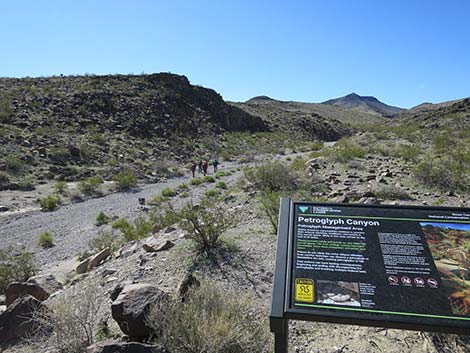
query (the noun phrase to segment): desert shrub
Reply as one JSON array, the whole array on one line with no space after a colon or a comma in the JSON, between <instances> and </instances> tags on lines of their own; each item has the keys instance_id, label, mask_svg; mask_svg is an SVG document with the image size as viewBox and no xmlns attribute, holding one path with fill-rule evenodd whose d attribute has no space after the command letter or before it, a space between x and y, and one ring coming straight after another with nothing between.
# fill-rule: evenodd
<instances>
[{"instance_id":1,"label":"desert shrub","mask_svg":"<svg viewBox=\"0 0 470 353\"><path fill-rule=\"evenodd\" d=\"M201 185L204 181L200 178L193 178L192 180L191 178L190 184L194 186L196 186Z\"/></svg>"},{"instance_id":2,"label":"desert shrub","mask_svg":"<svg viewBox=\"0 0 470 353\"><path fill-rule=\"evenodd\" d=\"M218 188L223 189L227 189L227 186L225 182L221 180L222 181L218 181L215 186Z\"/></svg>"},{"instance_id":3,"label":"desert shrub","mask_svg":"<svg viewBox=\"0 0 470 353\"><path fill-rule=\"evenodd\" d=\"M192 353L198 352L239 353L253 352L262 353L270 351L270 337L266 323L260 322L261 318L256 316L256 312L254 304L249 296L223 287L217 283L209 283L203 282L200 287L192 288L183 303L178 300L168 300L152 307L147 316L147 323L156 332L157 342L168 348L171 352Z\"/></svg>"},{"instance_id":4,"label":"desert shrub","mask_svg":"<svg viewBox=\"0 0 470 353\"><path fill-rule=\"evenodd\" d=\"M42 247L45 248L49 248L54 246L54 240L52 234L48 232L44 232L42 233L41 233L37 241L37 244Z\"/></svg>"},{"instance_id":5,"label":"desert shrub","mask_svg":"<svg viewBox=\"0 0 470 353\"><path fill-rule=\"evenodd\" d=\"M89 243L90 247L96 252L98 252L107 248L111 249L112 252L117 251L124 243L123 239L112 231L108 231L100 230L97 237L93 238Z\"/></svg>"},{"instance_id":6,"label":"desert shrub","mask_svg":"<svg viewBox=\"0 0 470 353\"><path fill-rule=\"evenodd\" d=\"M65 165L72 157L69 150L65 148L59 147L61 148L52 148L48 153L48 157L51 161L52 163L56 164Z\"/></svg>"},{"instance_id":7,"label":"desert shrub","mask_svg":"<svg viewBox=\"0 0 470 353\"><path fill-rule=\"evenodd\" d=\"M123 218L119 219L112 223L112 228L120 230L124 238L128 241L136 240L141 239L147 237L151 235L154 229L154 224L151 219L147 219L143 217L137 217L134 221L132 225L127 219Z\"/></svg>"},{"instance_id":8,"label":"desert shrub","mask_svg":"<svg viewBox=\"0 0 470 353\"><path fill-rule=\"evenodd\" d=\"M344 139L335 144L332 150L332 155L333 159L339 162L346 162L356 158L361 158L365 156L366 152L364 148L359 144L348 139Z\"/></svg>"},{"instance_id":9,"label":"desert shrub","mask_svg":"<svg viewBox=\"0 0 470 353\"><path fill-rule=\"evenodd\" d=\"M412 198L406 191L397 187L393 186L382 186L375 190L374 192L375 196L382 199L391 200L411 200Z\"/></svg>"},{"instance_id":10,"label":"desert shrub","mask_svg":"<svg viewBox=\"0 0 470 353\"><path fill-rule=\"evenodd\" d=\"M54 191L60 194L64 194L68 187L67 183L64 181L58 181L60 182L56 182L53 186Z\"/></svg>"},{"instance_id":11,"label":"desert shrub","mask_svg":"<svg viewBox=\"0 0 470 353\"><path fill-rule=\"evenodd\" d=\"M25 281L36 273L36 267L34 263L34 258L33 254L24 250L17 251L12 246L5 249L0 249L0 294L5 293L6 287L13 282L21 282Z\"/></svg>"},{"instance_id":12,"label":"desert shrub","mask_svg":"<svg viewBox=\"0 0 470 353\"><path fill-rule=\"evenodd\" d=\"M306 160L298 156L291 162L290 167L295 170L299 170L301 171L305 169Z\"/></svg>"},{"instance_id":13,"label":"desert shrub","mask_svg":"<svg viewBox=\"0 0 470 353\"><path fill-rule=\"evenodd\" d=\"M32 181L27 180L23 180L18 183L18 190L23 191L30 191L35 190L35 187Z\"/></svg>"},{"instance_id":14,"label":"desert shrub","mask_svg":"<svg viewBox=\"0 0 470 353\"><path fill-rule=\"evenodd\" d=\"M188 190L189 188L189 186L185 183L183 183L179 185L178 188L180 190Z\"/></svg>"},{"instance_id":15,"label":"desert shrub","mask_svg":"<svg viewBox=\"0 0 470 353\"><path fill-rule=\"evenodd\" d=\"M103 184L103 179L99 176L92 176L83 180L78 183L78 187L81 192L86 195L96 195L100 193L99 189L98 189L101 184Z\"/></svg>"},{"instance_id":16,"label":"desert shrub","mask_svg":"<svg viewBox=\"0 0 470 353\"><path fill-rule=\"evenodd\" d=\"M136 186L138 182L138 178L133 170L128 168L129 169L126 169L114 176L113 180L116 184L118 189L121 190L128 190Z\"/></svg>"},{"instance_id":17,"label":"desert shrub","mask_svg":"<svg viewBox=\"0 0 470 353\"><path fill-rule=\"evenodd\" d=\"M119 162L115 159L109 159L107 163L109 166L114 167L118 166Z\"/></svg>"},{"instance_id":18,"label":"desert shrub","mask_svg":"<svg viewBox=\"0 0 470 353\"><path fill-rule=\"evenodd\" d=\"M219 196L219 191L214 189L209 189L205 191L204 195L208 198L215 198Z\"/></svg>"},{"instance_id":19,"label":"desert shrub","mask_svg":"<svg viewBox=\"0 0 470 353\"><path fill-rule=\"evenodd\" d=\"M155 195L149 203L151 206L155 206L159 205L164 202L168 200L168 198L162 195Z\"/></svg>"},{"instance_id":20,"label":"desert shrub","mask_svg":"<svg viewBox=\"0 0 470 353\"><path fill-rule=\"evenodd\" d=\"M188 232L190 238L195 242L196 246L199 251L208 253L213 249L217 248L220 244L222 233L232 227L235 223L234 217L228 215L226 209L217 204L213 198L206 198L201 201L199 205L194 205L191 203L184 205L177 213L181 227Z\"/></svg>"},{"instance_id":21,"label":"desert shrub","mask_svg":"<svg viewBox=\"0 0 470 353\"><path fill-rule=\"evenodd\" d=\"M218 179L223 177L229 175L229 173L227 173L224 171L219 171L215 174L215 178L217 178Z\"/></svg>"},{"instance_id":22,"label":"desert shrub","mask_svg":"<svg viewBox=\"0 0 470 353\"><path fill-rule=\"evenodd\" d=\"M414 170L414 174L417 180L428 186L446 191L468 190L469 186L468 173L465 168L462 168L459 164L449 160L439 160L437 161L425 161L420 163Z\"/></svg>"},{"instance_id":23,"label":"desert shrub","mask_svg":"<svg viewBox=\"0 0 470 353\"><path fill-rule=\"evenodd\" d=\"M111 220L112 219L108 216L102 211L100 211L97 216L95 221L95 225L97 226L101 226L110 222Z\"/></svg>"},{"instance_id":24,"label":"desert shrub","mask_svg":"<svg viewBox=\"0 0 470 353\"><path fill-rule=\"evenodd\" d=\"M173 197L177 195L176 191L173 190L173 189L166 187L168 188L164 188L161 192L162 196L167 197Z\"/></svg>"},{"instance_id":25,"label":"desert shrub","mask_svg":"<svg viewBox=\"0 0 470 353\"><path fill-rule=\"evenodd\" d=\"M207 175L203 177L203 182L215 183L214 182L216 181L214 177L213 176L209 176Z\"/></svg>"},{"instance_id":26,"label":"desert shrub","mask_svg":"<svg viewBox=\"0 0 470 353\"><path fill-rule=\"evenodd\" d=\"M264 191L272 191L291 190L297 188L298 184L298 175L290 168L285 164L279 161L274 161L256 167L246 168L244 170L246 178L257 188Z\"/></svg>"},{"instance_id":27,"label":"desert shrub","mask_svg":"<svg viewBox=\"0 0 470 353\"><path fill-rule=\"evenodd\" d=\"M9 183L10 181L10 180L9 176L5 173L1 171L0 172L0 185L5 185Z\"/></svg>"},{"instance_id":28,"label":"desert shrub","mask_svg":"<svg viewBox=\"0 0 470 353\"><path fill-rule=\"evenodd\" d=\"M13 156L12 156L5 159L6 167L6 171L11 174L16 174L20 173L23 169L25 164L25 162L18 158Z\"/></svg>"},{"instance_id":29,"label":"desert shrub","mask_svg":"<svg viewBox=\"0 0 470 353\"><path fill-rule=\"evenodd\" d=\"M398 157L402 158L406 161L416 161L420 155L422 150L421 148L415 145L411 145L403 144L399 146L398 146L396 150L395 151L395 155Z\"/></svg>"},{"instance_id":30,"label":"desert shrub","mask_svg":"<svg viewBox=\"0 0 470 353\"><path fill-rule=\"evenodd\" d=\"M95 342L95 333L99 327L99 313L100 309L105 303L105 297L101 295L98 285L92 282L78 287L73 287L68 296L56 296L48 301L48 311L37 311L34 317L40 323L39 327L40 329L35 338L29 340L30 345L37 348L38 352L49 350L60 353L80 353L85 351L87 347Z\"/></svg>"},{"instance_id":31,"label":"desert shrub","mask_svg":"<svg viewBox=\"0 0 470 353\"><path fill-rule=\"evenodd\" d=\"M268 218L271 225L275 234L278 230L278 219L279 215L280 199L281 195L280 192L273 191L269 192L270 191L262 193L259 199L262 209Z\"/></svg>"},{"instance_id":32,"label":"desert shrub","mask_svg":"<svg viewBox=\"0 0 470 353\"><path fill-rule=\"evenodd\" d=\"M0 98L0 123L5 123L9 121L9 120L13 115L13 109L11 103L11 98L9 97L4 96Z\"/></svg>"},{"instance_id":33,"label":"desert shrub","mask_svg":"<svg viewBox=\"0 0 470 353\"><path fill-rule=\"evenodd\" d=\"M60 201L60 197L53 195L49 195L39 200L40 206L42 211L53 211L57 209L59 205Z\"/></svg>"}]
</instances>

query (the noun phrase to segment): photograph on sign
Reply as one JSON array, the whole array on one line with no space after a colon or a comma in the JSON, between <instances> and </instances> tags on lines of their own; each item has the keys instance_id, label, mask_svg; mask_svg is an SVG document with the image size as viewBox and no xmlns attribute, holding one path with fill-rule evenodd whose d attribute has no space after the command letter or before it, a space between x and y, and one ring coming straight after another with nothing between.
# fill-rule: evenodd
<instances>
[{"instance_id":1,"label":"photograph on sign","mask_svg":"<svg viewBox=\"0 0 470 353\"><path fill-rule=\"evenodd\" d=\"M470 213L441 208L397 207L360 207L348 205L293 203L293 221L291 227L292 245L288 307L288 312L300 312L318 315L345 315L353 313L360 319L387 320L401 322L470 328L470 234Z\"/></svg>"}]
</instances>

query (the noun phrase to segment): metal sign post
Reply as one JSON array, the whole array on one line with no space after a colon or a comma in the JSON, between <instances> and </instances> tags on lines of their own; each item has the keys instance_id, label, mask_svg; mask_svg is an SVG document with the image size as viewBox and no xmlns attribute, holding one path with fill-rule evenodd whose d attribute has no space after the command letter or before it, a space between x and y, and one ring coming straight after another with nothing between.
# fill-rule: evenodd
<instances>
[{"instance_id":1,"label":"metal sign post","mask_svg":"<svg viewBox=\"0 0 470 353\"><path fill-rule=\"evenodd\" d=\"M470 291L466 286L466 259L470 258L470 254L463 244L470 240L470 208L460 208L293 202L290 198L282 198L280 204L278 237L270 319L270 328L275 336L275 353L288 353L288 319L316 321L462 334L470 334Z\"/></svg>"}]
</instances>

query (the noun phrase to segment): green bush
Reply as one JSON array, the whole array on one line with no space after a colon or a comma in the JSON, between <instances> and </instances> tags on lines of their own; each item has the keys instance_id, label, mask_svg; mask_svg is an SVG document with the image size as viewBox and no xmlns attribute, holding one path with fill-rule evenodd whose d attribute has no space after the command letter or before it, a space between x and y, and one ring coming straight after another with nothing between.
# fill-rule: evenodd
<instances>
[{"instance_id":1,"label":"green bush","mask_svg":"<svg viewBox=\"0 0 470 353\"><path fill-rule=\"evenodd\" d=\"M229 175L229 173L227 173L224 171L219 171L215 174L215 178L217 178L218 179L223 177Z\"/></svg>"},{"instance_id":2,"label":"green bush","mask_svg":"<svg viewBox=\"0 0 470 353\"><path fill-rule=\"evenodd\" d=\"M101 184L103 184L103 179L99 176L93 176L87 178L83 180L78 183L78 187L81 192L86 195L95 195L101 193L98 189Z\"/></svg>"},{"instance_id":3,"label":"green bush","mask_svg":"<svg viewBox=\"0 0 470 353\"><path fill-rule=\"evenodd\" d=\"M40 234L40 235L37 242L38 245L44 248L49 248L54 246L53 235L48 232L44 232Z\"/></svg>"},{"instance_id":4,"label":"green bush","mask_svg":"<svg viewBox=\"0 0 470 353\"><path fill-rule=\"evenodd\" d=\"M275 234L277 233L278 229L278 219L279 215L280 199L281 195L280 192L272 191L262 193L259 200L263 210L265 214L268 218Z\"/></svg>"},{"instance_id":5,"label":"green bush","mask_svg":"<svg viewBox=\"0 0 470 353\"><path fill-rule=\"evenodd\" d=\"M196 186L201 185L204 181L200 178L193 178L192 180L191 178L190 184L194 186Z\"/></svg>"},{"instance_id":6,"label":"green bush","mask_svg":"<svg viewBox=\"0 0 470 353\"><path fill-rule=\"evenodd\" d=\"M333 159L339 162L346 162L356 158L361 158L365 156L366 152L364 148L357 143L349 140L341 140L333 147L332 152Z\"/></svg>"},{"instance_id":7,"label":"green bush","mask_svg":"<svg viewBox=\"0 0 470 353\"><path fill-rule=\"evenodd\" d=\"M0 172L0 186L3 185L8 185L10 183L10 179L8 175L5 173L1 171Z\"/></svg>"},{"instance_id":8,"label":"green bush","mask_svg":"<svg viewBox=\"0 0 470 353\"><path fill-rule=\"evenodd\" d=\"M33 254L25 250L17 251L11 247L4 249L0 249L0 294L5 293L6 287L13 282L23 282L25 281L36 273L36 268L34 262L34 258Z\"/></svg>"},{"instance_id":9,"label":"green bush","mask_svg":"<svg viewBox=\"0 0 470 353\"><path fill-rule=\"evenodd\" d=\"M180 190L188 190L189 188L189 186L185 183L183 183L179 185L178 188Z\"/></svg>"},{"instance_id":10,"label":"green bush","mask_svg":"<svg viewBox=\"0 0 470 353\"><path fill-rule=\"evenodd\" d=\"M60 181L56 183L55 183L53 187L55 191L56 192L60 194L64 194L65 192L68 188L68 184L64 181Z\"/></svg>"},{"instance_id":11,"label":"green bush","mask_svg":"<svg viewBox=\"0 0 470 353\"><path fill-rule=\"evenodd\" d=\"M374 192L375 196L382 199L391 200L411 200L412 198L406 191L394 186L382 186L375 190Z\"/></svg>"},{"instance_id":12,"label":"green bush","mask_svg":"<svg viewBox=\"0 0 470 353\"><path fill-rule=\"evenodd\" d=\"M143 217L137 217L134 221L132 225L127 219L123 218L117 220L112 224L112 228L120 230L124 238L128 241L136 240L144 238L149 236L153 233L154 229L154 224L151 219L146 219Z\"/></svg>"},{"instance_id":13,"label":"green bush","mask_svg":"<svg viewBox=\"0 0 470 353\"><path fill-rule=\"evenodd\" d=\"M20 173L23 169L25 164L22 160L16 157L12 156L5 159L6 167L6 171L11 174L16 174Z\"/></svg>"},{"instance_id":14,"label":"green bush","mask_svg":"<svg viewBox=\"0 0 470 353\"><path fill-rule=\"evenodd\" d=\"M137 186L138 180L138 179L135 173L132 169L126 169L116 175L113 179L115 182L119 190L128 190L136 186Z\"/></svg>"},{"instance_id":15,"label":"green bush","mask_svg":"<svg viewBox=\"0 0 470 353\"><path fill-rule=\"evenodd\" d=\"M402 158L406 161L416 161L421 154L422 150L420 147L413 145L401 144L403 145L398 146L395 152L395 156Z\"/></svg>"},{"instance_id":16,"label":"green bush","mask_svg":"<svg viewBox=\"0 0 470 353\"><path fill-rule=\"evenodd\" d=\"M97 216L96 218L95 225L98 226L103 226L101 225L108 224L111 220L111 218L106 215L103 211L100 211Z\"/></svg>"},{"instance_id":17,"label":"green bush","mask_svg":"<svg viewBox=\"0 0 470 353\"><path fill-rule=\"evenodd\" d=\"M39 200L40 206L42 211L53 211L57 209L59 205L60 201L60 197L53 195L49 195L49 196L42 198Z\"/></svg>"},{"instance_id":18,"label":"green bush","mask_svg":"<svg viewBox=\"0 0 470 353\"><path fill-rule=\"evenodd\" d=\"M219 195L219 191L214 189L209 189L205 191L204 195L208 198L217 198Z\"/></svg>"},{"instance_id":19,"label":"green bush","mask_svg":"<svg viewBox=\"0 0 470 353\"><path fill-rule=\"evenodd\" d=\"M468 190L470 186L468 173L466 168L455 162L448 160L438 160L434 161L425 161L419 164L414 170L414 174L417 180L427 186L445 191Z\"/></svg>"},{"instance_id":20,"label":"green bush","mask_svg":"<svg viewBox=\"0 0 470 353\"><path fill-rule=\"evenodd\" d=\"M162 195L157 195L153 197L153 199L148 203L152 206L157 206L168 200L168 198L167 198Z\"/></svg>"},{"instance_id":21,"label":"green bush","mask_svg":"<svg viewBox=\"0 0 470 353\"><path fill-rule=\"evenodd\" d=\"M166 187L168 188L164 188L161 192L162 196L167 197L173 197L177 195L176 191L173 190L173 189Z\"/></svg>"},{"instance_id":22,"label":"green bush","mask_svg":"<svg viewBox=\"0 0 470 353\"><path fill-rule=\"evenodd\" d=\"M225 288L217 283L203 282L200 287L194 287L187 293L185 301L170 299L152 307L147 316L147 323L154 331L157 342L168 348L171 352L190 353L201 352L234 353L245 353L249 352L266 353L271 351L270 335L267 329L268 325L257 315L254 303L248 295Z\"/></svg>"},{"instance_id":23,"label":"green bush","mask_svg":"<svg viewBox=\"0 0 470 353\"><path fill-rule=\"evenodd\" d=\"M279 161L273 161L257 167L246 168L244 171L247 179L257 188L261 190L270 192L274 191L291 190L298 188L299 184L299 175L285 164Z\"/></svg>"},{"instance_id":24,"label":"green bush","mask_svg":"<svg viewBox=\"0 0 470 353\"><path fill-rule=\"evenodd\" d=\"M216 187L222 189L227 189L227 186L225 182L221 180L222 181L218 181L216 184Z\"/></svg>"},{"instance_id":25,"label":"green bush","mask_svg":"<svg viewBox=\"0 0 470 353\"><path fill-rule=\"evenodd\" d=\"M117 251L124 243L123 237L118 236L112 231L108 231L100 230L97 237L93 239L89 242L90 247L96 252L98 252L108 248L113 252Z\"/></svg>"},{"instance_id":26,"label":"green bush","mask_svg":"<svg viewBox=\"0 0 470 353\"><path fill-rule=\"evenodd\" d=\"M213 176L209 176L207 175L203 177L203 182L215 183L214 182L216 181L214 177Z\"/></svg>"},{"instance_id":27,"label":"green bush","mask_svg":"<svg viewBox=\"0 0 470 353\"><path fill-rule=\"evenodd\" d=\"M234 218L228 215L226 209L218 205L213 198L206 198L201 201L199 205L187 204L180 209L177 213L182 228L188 232L189 236L195 243L199 251L209 253L214 249L218 248L221 244L220 239L222 233L231 228L235 222Z\"/></svg>"},{"instance_id":28,"label":"green bush","mask_svg":"<svg viewBox=\"0 0 470 353\"><path fill-rule=\"evenodd\" d=\"M48 153L48 157L51 161L52 163L56 164L65 165L72 157L68 149L60 147L61 148L52 148Z\"/></svg>"}]
</instances>

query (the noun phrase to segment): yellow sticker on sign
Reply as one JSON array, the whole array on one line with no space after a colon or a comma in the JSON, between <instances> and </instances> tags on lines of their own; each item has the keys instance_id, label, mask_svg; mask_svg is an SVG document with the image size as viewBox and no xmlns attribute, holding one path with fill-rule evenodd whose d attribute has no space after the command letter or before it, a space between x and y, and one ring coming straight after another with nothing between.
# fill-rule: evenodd
<instances>
[{"instance_id":1,"label":"yellow sticker on sign","mask_svg":"<svg viewBox=\"0 0 470 353\"><path fill-rule=\"evenodd\" d=\"M296 279L295 282L295 301L298 302L313 303L314 301L314 281L310 279Z\"/></svg>"}]
</instances>

